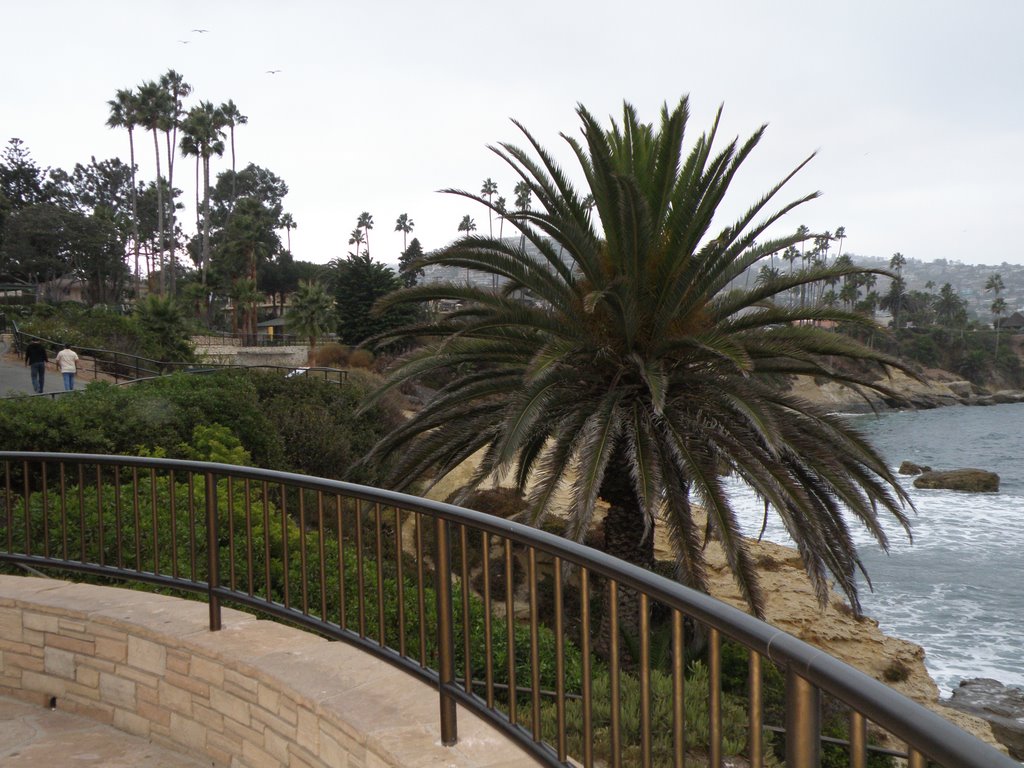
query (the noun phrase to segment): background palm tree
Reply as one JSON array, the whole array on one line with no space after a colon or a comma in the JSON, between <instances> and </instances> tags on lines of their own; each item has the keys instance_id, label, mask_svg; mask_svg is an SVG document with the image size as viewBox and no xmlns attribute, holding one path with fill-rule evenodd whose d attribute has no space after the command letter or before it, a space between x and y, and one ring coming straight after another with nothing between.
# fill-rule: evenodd
<instances>
[{"instance_id":1,"label":"background palm tree","mask_svg":"<svg viewBox=\"0 0 1024 768\"><path fill-rule=\"evenodd\" d=\"M286 228L287 248L290 253L291 251L290 233L293 229L297 229L297 224L291 213L284 213L281 218L279 223L281 227Z\"/></svg>"},{"instance_id":2,"label":"background palm tree","mask_svg":"<svg viewBox=\"0 0 1024 768\"><path fill-rule=\"evenodd\" d=\"M175 215L176 207L173 201L175 190L173 184L175 159L178 148L177 136L184 113L183 101L192 91L191 85L184 81L183 76L171 68L160 79L160 85L168 94L168 107L163 117L162 129L164 130L167 156L167 180L172 202L168 209L170 237L168 241L170 267L169 288L172 295L176 294L176 276L177 272Z\"/></svg>"},{"instance_id":3,"label":"background palm tree","mask_svg":"<svg viewBox=\"0 0 1024 768\"><path fill-rule=\"evenodd\" d=\"M403 253L408 250L407 237L413 230L415 225L414 221L409 217L407 213L401 213L396 220L395 231L400 231L403 235Z\"/></svg>"},{"instance_id":4,"label":"background palm tree","mask_svg":"<svg viewBox=\"0 0 1024 768\"><path fill-rule=\"evenodd\" d=\"M487 199L488 205L489 227L489 236L493 238L493 214L492 205L493 195L497 193L498 187L496 183L489 177L483 181L481 192L481 196Z\"/></svg>"},{"instance_id":5,"label":"background palm tree","mask_svg":"<svg viewBox=\"0 0 1024 768\"><path fill-rule=\"evenodd\" d=\"M499 214L499 239L502 239L503 235L503 226L507 212L507 202L505 198L500 195L495 203L495 207Z\"/></svg>"},{"instance_id":6,"label":"background palm tree","mask_svg":"<svg viewBox=\"0 0 1024 768\"><path fill-rule=\"evenodd\" d=\"M317 339L327 333L334 324L334 301L322 284L315 281L302 281L292 296L285 318L289 332L309 339L310 348L307 360L309 365L315 365Z\"/></svg>"},{"instance_id":7,"label":"background palm tree","mask_svg":"<svg viewBox=\"0 0 1024 768\"><path fill-rule=\"evenodd\" d=\"M132 89L118 89L114 99L108 101L110 112L106 125L112 128L124 128L128 131L130 154L131 186L130 198L132 222L131 226L134 262L134 284L136 298L140 295L141 283L140 260L140 247L137 200L136 165L134 149L134 129L137 124L137 99Z\"/></svg>"},{"instance_id":8,"label":"background palm tree","mask_svg":"<svg viewBox=\"0 0 1024 768\"><path fill-rule=\"evenodd\" d=\"M214 155L222 156L225 148L223 140L225 120L220 110L208 101L203 101L191 109L182 124L183 138L181 148L184 155L194 154L201 163L203 171L203 198L200 266L201 270L201 285L206 285L208 268L210 257L210 160Z\"/></svg>"},{"instance_id":9,"label":"background palm tree","mask_svg":"<svg viewBox=\"0 0 1024 768\"><path fill-rule=\"evenodd\" d=\"M525 180L517 183L514 188L516 210L521 217L525 217L525 213L530 209L532 194L530 185ZM520 248L525 247L526 237L525 231L521 228L520 244Z\"/></svg>"},{"instance_id":10,"label":"background palm tree","mask_svg":"<svg viewBox=\"0 0 1024 768\"><path fill-rule=\"evenodd\" d=\"M467 237L474 231L477 229L475 222L470 215L465 215L458 226L458 232L465 232ZM466 282L468 286L470 283L470 270L467 266L466 273Z\"/></svg>"},{"instance_id":11,"label":"background palm tree","mask_svg":"<svg viewBox=\"0 0 1024 768\"><path fill-rule=\"evenodd\" d=\"M685 98L673 109L663 108L660 126L644 125L626 103L622 120L608 131L582 106L583 140L567 138L596 204L592 212L538 142L522 128L535 155L507 143L494 149L524 180L539 205L512 219L536 254L491 238L465 237L425 258L423 262L496 273L510 284L501 294L454 282L419 286L394 293L383 305L458 300L467 308L383 335L385 339L435 339L400 362L381 391L443 372L449 382L423 409L378 444L372 453L399 457L389 481L401 488L432 472L444 473L479 451L483 458L465 493L490 476L511 474L538 522L553 510L557 489L566 484L571 496L565 534L580 540L592 526L597 499L606 500L605 547L620 558L650 566L654 521L663 525L677 554L680 579L706 589L704 547L711 538L720 541L741 591L757 613L764 603L756 569L726 490L726 472L748 485L777 512L794 540L821 601L829 600L831 575L858 611L856 574L863 568L850 532L851 523L865 526L883 548L889 543L879 516L888 512L905 529L908 498L881 457L851 423L781 389L779 376L803 374L893 396L862 364L903 367L897 361L812 323L825 320L874 328L866 317L834 307L789 308L780 299L793 287L823 277L841 278L861 270L832 266L810 274L782 275L750 290L729 290L730 282L760 260L801 241L800 234L769 238L766 232L782 215L817 195L805 195L772 210L767 207L803 163L736 220L715 234L709 228L732 179L765 131L713 151L719 118L686 155L682 147L689 106ZM514 300L516 288L531 294L530 303ZM464 191L448 190L485 205L483 198ZM559 259L555 243L563 247L573 263ZM859 365L828 365L828 356Z\"/></svg>"},{"instance_id":12,"label":"background palm tree","mask_svg":"<svg viewBox=\"0 0 1024 768\"><path fill-rule=\"evenodd\" d=\"M889 291L882 301L882 306L893 314L893 329L898 332L900 328L900 315L907 301L906 284L902 277L902 271L907 259L899 252L895 252L890 260L889 265L895 276L891 281Z\"/></svg>"},{"instance_id":13,"label":"background palm tree","mask_svg":"<svg viewBox=\"0 0 1024 768\"><path fill-rule=\"evenodd\" d=\"M373 218L370 213L364 211L359 215L357 222L357 227L361 228L363 232L365 244L365 250L368 256L369 254L369 232L373 227Z\"/></svg>"},{"instance_id":14,"label":"background palm tree","mask_svg":"<svg viewBox=\"0 0 1024 768\"><path fill-rule=\"evenodd\" d=\"M146 81L138 88L137 113L138 124L152 133L155 153L156 173L157 225L157 247L155 255L156 266L160 272L159 292L164 292L166 284L166 270L164 266L164 256L166 243L165 232L163 189L158 133L166 125L167 117L173 107L169 94L160 84L154 81Z\"/></svg>"},{"instance_id":15,"label":"background palm tree","mask_svg":"<svg viewBox=\"0 0 1024 768\"><path fill-rule=\"evenodd\" d=\"M229 99L228 101L222 104L219 108L230 134L231 164L232 176L231 205L232 209L236 196L236 163L235 140L235 127L239 125L243 125L247 124L248 120L247 116L243 115L233 100Z\"/></svg>"},{"instance_id":16,"label":"background palm tree","mask_svg":"<svg viewBox=\"0 0 1024 768\"><path fill-rule=\"evenodd\" d=\"M360 249L364 240L363 230L359 226L350 233L349 244L351 245L355 244L356 248L354 254L356 256L360 255Z\"/></svg>"},{"instance_id":17,"label":"background palm tree","mask_svg":"<svg viewBox=\"0 0 1024 768\"><path fill-rule=\"evenodd\" d=\"M987 280L985 286L985 291L994 293L995 299L989 308L994 318L993 322L996 332L996 339L995 344L994 357L998 360L998 353L1000 329L1001 324L1000 321L1001 315L1005 313L1007 306L1005 300L1001 298L1000 294L1005 289L1005 285L999 273L994 273Z\"/></svg>"}]
</instances>

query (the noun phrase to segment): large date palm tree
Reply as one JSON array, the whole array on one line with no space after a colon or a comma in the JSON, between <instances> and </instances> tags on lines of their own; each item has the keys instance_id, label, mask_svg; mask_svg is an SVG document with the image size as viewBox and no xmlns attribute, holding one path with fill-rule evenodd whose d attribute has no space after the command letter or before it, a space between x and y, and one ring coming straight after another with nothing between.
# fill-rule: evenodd
<instances>
[{"instance_id":1,"label":"large date palm tree","mask_svg":"<svg viewBox=\"0 0 1024 768\"><path fill-rule=\"evenodd\" d=\"M836 306L793 307L785 298L793 288L863 271L851 266L820 266L763 282L748 290L728 288L748 267L801 241L799 235L772 237L768 231L779 218L817 194L768 207L806 160L732 222L715 226L714 219L731 182L765 131L715 150L719 117L686 155L683 150L689 107L685 97L672 110L664 106L659 127L641 123L628 103L621 121L606 129L581 105L582 140L566 136L585 184L580 189L521 124L530 151L505 143L491 149L517 172L538 206L507 214L532 248L470 233L421 261L499 275L504 281L500 294L456 282L404 288L384 304L456 300L465 308L386 335L390 339L434 339L400 361L383 390L442 373L449 381L420 412L377 444L373 452L398 457L389 480L398 488L427 476L438 477L482 451L474 485L494 474L512 476L527 496L535 521L551 512L560 486L570 490L567 535L580 539L591 526L598 498L607 502L606 546L612 554L642 565L650 564L652 526L664 525L677 555L680 579L696 588L707 588L704 548L710 537L720 541L737 582L755 613L765 605L754 562L726 489L730 473L754 490L786 525L821 601L828 600L830 575L859 611L856 573L863 570L849 527L862 524L884 549L888 543L881 519L890 514L908 533L907 498L882 458L850 422L800 398L781 386L786 375L805 374L892 396L863 366L899 366L898 362L823 327L823 320L870 326L870 320ZM449 191L488 206L486 198L463 191Z\"/></svg>"}]
</instances>

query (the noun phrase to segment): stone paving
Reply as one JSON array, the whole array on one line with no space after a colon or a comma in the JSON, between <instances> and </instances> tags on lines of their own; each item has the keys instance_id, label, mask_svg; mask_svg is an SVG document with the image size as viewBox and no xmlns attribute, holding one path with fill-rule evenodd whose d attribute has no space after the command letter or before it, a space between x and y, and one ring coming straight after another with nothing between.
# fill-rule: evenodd
<instances>
[{"instance_id":1,"label":"stone paving","mask_svg":"<svg viewBox=\"0 0 1024 768\"><path fill-rule=\"evenodd\" d=\"M48 708L10 697L0 696L0 764L6 768L77 767L102 766L106 768L199 768L214 765L209 760L203 761L161 746L85 717Z\"/></svg>"}]
</instances>

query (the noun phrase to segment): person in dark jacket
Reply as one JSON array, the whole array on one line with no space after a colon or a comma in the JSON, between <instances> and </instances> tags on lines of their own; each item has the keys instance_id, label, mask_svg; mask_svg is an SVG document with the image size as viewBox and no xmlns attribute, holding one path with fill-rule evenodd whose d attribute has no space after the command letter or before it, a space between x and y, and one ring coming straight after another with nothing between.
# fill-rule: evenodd
<instances>
[{"instance_id":1,"label":"person in dark jacket","mask_svg":"<svg viewBox=\"0 0 1024 768\"><path fill-rule=\"evenodd\" d=\"M25 359L26 365L30 366L33 390L37 393L43 393L44 389L44 385L45 369L47 361L47 353L45 347L39 342L34 340L28 344L25 350Z\"/></svg>"}]
</instances>

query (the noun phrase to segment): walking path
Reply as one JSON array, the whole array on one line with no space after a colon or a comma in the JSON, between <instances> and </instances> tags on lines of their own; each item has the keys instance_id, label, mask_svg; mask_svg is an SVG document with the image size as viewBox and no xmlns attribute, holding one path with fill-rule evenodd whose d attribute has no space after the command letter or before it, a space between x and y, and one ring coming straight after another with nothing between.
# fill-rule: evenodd
<instances>
[{"instance_id":1,"label":"walking path","mask_svg":"<svg viewBox=\"0 0 1024 768\"><path fill-rule=\"evenodd\" d=\"M0 341L0 397L5 397L17 394L33 394L30 370L19 357L12 352L8 343ZM63 378L59 371L53 368L51 360L48 364L44 379L44 396L50 396L63 391ZM84 389L86 384L79 374L76 378L75 390Z\"/></svg>"},{"instance_id":2,"label":"walking path","mask_svg":"<svg viewBox=\"0 0 1024 768\"><path fill-rule=\"evenodd\" d=\"M200 760L174 750L156 745L146 740L88 718L57 710L53 710L10 697L0 696L0 763L6 768L38 768L42 766L70 766L114 768L199 768L213 765L209 760Z\"/></svg>"}]
</instances>

